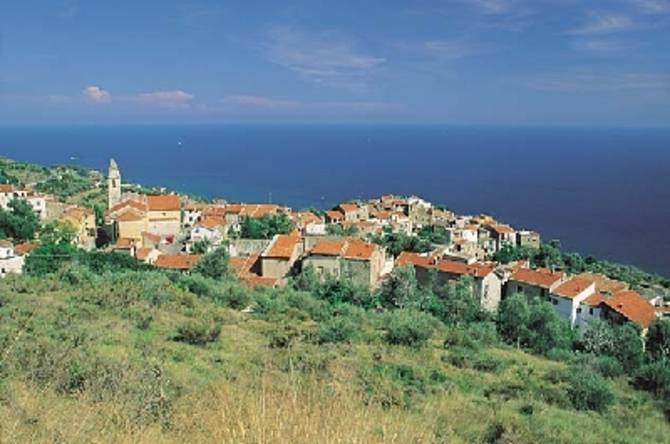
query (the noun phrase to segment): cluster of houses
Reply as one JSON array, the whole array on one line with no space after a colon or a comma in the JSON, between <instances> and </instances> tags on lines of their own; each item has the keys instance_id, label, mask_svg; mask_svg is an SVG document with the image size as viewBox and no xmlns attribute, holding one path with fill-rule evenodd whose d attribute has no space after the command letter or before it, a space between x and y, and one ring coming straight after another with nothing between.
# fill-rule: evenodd
<instances>
[{"instance_id":1,"label":"cluster of houses","mask_svg":"<svg viewBox=\"0 0 670 444\"><path fill-rule=\"evenodd\" d=\"M108 205L103 226L97 227L91 210L73 206L51 208L49 196L40 196L26 189L4 185L0 186L0 205L5 207L14 196L26 199L44 221L55 218L69 222L77 230L76 242L83 248L95 248L96 232L104 232L111 243L105 249L125 253L160 268L187 271L196 265L204 252L223 246L228 250L231 266L241 280L252 285L284 286L294 272L309 267L319 276L347 277L360 284L376 288L396 266L413 266L419 283L434 281L444 284L468 275L473 283L474 293L484 308L495 311L503 297L518 293L544 298L552 303L557 313L576 327L582 328L595 319L605 319L618 323L629 321L637 323L644 329L659 315L668 311L661 302L658 308L625 284L600 275L586 273L570 276L561 271L531 268L524 262L501 265L492 260L494 254L507 246L540 247L539 233L527 230L517 230L486 215L464 216L434 205L418 197L403 197L388 195L375 199L342 203L324 213L309 211L296 212L276 204L251 204L216 201L209 203L191 201L176 194L148 195L122 192L121 173L115 161L111 159L108 175ZM446 235L432 245L429 253L404 252L394 258L381 246L370 241L370 236L391 232L414 236L425 227L438 228ZM245 219L263 218L268 215L284 215L292 221L294 231L267 239L245 239L240 237L241 225ZM3 272L20 270L13 262L18 255L10 244L0 246L0 262Z\"/></svg>"}]
</instances>

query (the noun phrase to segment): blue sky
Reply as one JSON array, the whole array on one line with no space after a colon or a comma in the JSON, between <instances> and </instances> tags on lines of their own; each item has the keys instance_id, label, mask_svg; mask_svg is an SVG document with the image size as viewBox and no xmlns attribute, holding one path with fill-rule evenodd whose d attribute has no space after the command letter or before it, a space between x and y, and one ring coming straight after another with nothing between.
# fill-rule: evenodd
<instances>
[{"instance_id":1,"label":"blue sky","mask_svg":"<svg viewBox=\"0 0 670 444\"><path fill-rule=\"evenodd\" d=\"M670 0L612 0L608 1L542 0L327 1L323 0L287 1L126 0L104 1L64 0L5 0L0 8L0 124L50 123L59 124L283 122L441 123L456 124L670 126Z\"/></svg>"}]
</instances>

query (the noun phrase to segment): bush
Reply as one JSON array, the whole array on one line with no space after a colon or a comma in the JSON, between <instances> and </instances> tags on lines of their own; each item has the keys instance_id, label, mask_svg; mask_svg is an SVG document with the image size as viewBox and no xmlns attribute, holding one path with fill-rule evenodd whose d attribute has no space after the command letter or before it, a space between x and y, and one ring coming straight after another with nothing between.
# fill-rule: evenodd
<instances>
[{"instance_id":1,"label":"bush","mask_svg":"<svg viewBox=\"0 0 670 444\"><path fill-rule=\"evenodd\" d=\"M574 408L578 410L591 410L599 412L604 412L614 401L614 395L611 388L607 382L603 377L584 368L579 369L575 367L570 376L569 381L568 396Z\"/></svg>"},{"instance_id":2,"label":"bush","mask_svg":"<svg viewBox=\"0 0 670 444\"><path fill-rule=\"evenodd\" d=\"M665 360L659 360L640 367L634 376L634 385L638 388L648 391L660 397L670 397L670 363Z\"/></svg>"},{"instance_id":3,"label":"bush","mask_svg":"<svg viewBox=\"0 0 670 444\"><path fill-rule=\"evenodd\" d=\"M386 327L387 333L385 338L388 343L396 345L420 346L428 340L433 334L437 320L431 316L424 313L408 309L391 311L386 317Z\"/></svg>"},{"instance_id":4,"label":"bush","mask_svg":"<svg viewBox=\"0 0 670 444\"><path fill-rule=\"evenodd\" d=\"M358 324L348 317L341 317L337 316L321 324L318 333L318 343L333 343L350 342L358 330Z\"/></svg>"},{"instance_id":5,"label":"bush","mask_svg":"<svg viewBox=\"0 0 670 444\"><path fill-rule=\"evenodd\" d=\"M195 321L189 320L178 327L175 335L173 336L173 340L180 342L184 342L193 345L197 345L201 346L211 342L215 342L219 338L221 331L221 326L217 323L211 322Z\"/></svg>"}]
</instances>

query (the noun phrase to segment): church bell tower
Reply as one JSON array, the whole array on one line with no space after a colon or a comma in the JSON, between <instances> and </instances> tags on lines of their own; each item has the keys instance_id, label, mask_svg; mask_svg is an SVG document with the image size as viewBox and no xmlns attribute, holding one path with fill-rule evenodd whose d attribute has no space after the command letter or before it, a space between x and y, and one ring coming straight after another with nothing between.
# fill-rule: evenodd
<instances>
[{"instance_id":1,"label":"church bell tower","mask_svg":"<svg viewBox=\"0 0 670 444\"><path fill-rule=\"evenodd\" d=\"M121 177L119 169L117 164L114 159L110 159L109 169L108 174L108 207L111 208L117 204L121 201Z\"/></svg>"}]
</instances>

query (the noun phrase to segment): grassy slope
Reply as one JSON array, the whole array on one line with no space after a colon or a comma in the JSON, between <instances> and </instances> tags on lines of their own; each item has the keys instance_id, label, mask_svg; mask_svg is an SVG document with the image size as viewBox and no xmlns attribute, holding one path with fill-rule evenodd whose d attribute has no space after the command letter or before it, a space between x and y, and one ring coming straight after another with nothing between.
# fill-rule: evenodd
<instances>
[{"instance_id":1,"label":"grassy slope","mask_svg":"<svg viewBox=\"0 0 670 444\"><path fill-rule=\"evenodd\" d=\"M454 350L444 350L440 335L421 349L385 345L373 321L366 323L362 340L340 345L317 345L308 339L316 324L301 310L274 316L251 315L210 303L176 288L164 276L152 273L131 273L114 277L83 276L73 272L68 285L55 278L9 277L0 284L0 441L133 442L173 441L266 442L484 442L499 437L501 442L661 442L667 438L670 428L648 396L630 389L624 379L616 381L617 403L605 414L578 412L567 406L562 385L551 381L550 375L564 365L502 346L479 351L503 364L495 371L480 371L452 366ZM190 319L212 318L224 325L219 340L206 346L194 346L172 340L178 326ZM287 324L300 333L290 348L269 348L270 339Z\"/></svg>"}]
</instances>

